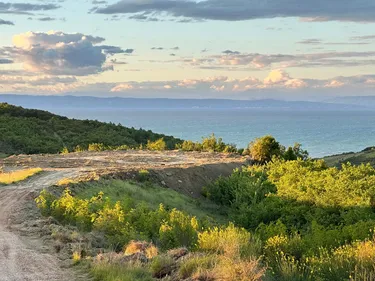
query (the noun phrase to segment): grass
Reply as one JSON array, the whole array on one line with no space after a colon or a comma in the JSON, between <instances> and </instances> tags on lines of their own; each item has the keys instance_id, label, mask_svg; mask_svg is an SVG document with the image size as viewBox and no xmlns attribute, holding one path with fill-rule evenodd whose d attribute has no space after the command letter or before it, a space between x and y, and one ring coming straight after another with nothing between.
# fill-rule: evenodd
<instances>
[{"instance_id":1,"label":"grass","mask_svg":"<svg viewBox=\"0 0 375 281\"><path fill-rule=\"evenodd\" d=\"M28 169L22 170L6 173L0 173L0 184L6 185L18 182L25 180L30 177L39 173L43 171L42 170L41 168L35 168L31 169Z\"/></svg>"},{"instance_id":2,"label":"grass","mask_svg":"<svg viewBox=\"0 0 375 281\"><path fill-rule=\"evenodd\" d=\"M142 184L137 184L126 181L116 180L109 180L90 183L82 183L83 187L81 191L78 192L77 196L82 199L90 198L96 195L100 192L104 192L105 196L110 198L113 203L118 201L127 206L134 206L140 203L146 203L150 208L157 209L161 203L168 209L172 209L175 208L197 217L200 218L212 217L215 221L224 223L228 221L224 216L220 214L221 207L205 199L195 199L188 197L173 190L162 187L154 186L148 183Z\"/></svg>"},{"instance_id":3,"label":"grass","mask_svg":"<svg viewBox=\"0 0 375 281\"><path fill-rule=\"evenodd\" d=\"M141 281L153 281L152 275L150 270L144 267L139 264L110 264L102 262L102 263L95 263L91 269L91 273L93 274L95 280L100 281L136 281L134 280Z\"/></svg>"}]
</instances>

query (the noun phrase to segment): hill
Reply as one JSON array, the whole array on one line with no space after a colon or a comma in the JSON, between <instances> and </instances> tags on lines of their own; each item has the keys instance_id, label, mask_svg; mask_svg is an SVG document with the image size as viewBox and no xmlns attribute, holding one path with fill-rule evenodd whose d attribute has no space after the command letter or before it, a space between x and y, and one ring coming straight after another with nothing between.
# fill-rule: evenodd
<instances>
[{"instance_id":1,"label":"hill","mask_svg":"<svg viewBox=\"0 0 375 281\"><path fill-rule=\"evenodd\" d=\"M4 95L0 95L0 102L5 102L20 106L45 110L58 110L61 112L65 112L70 109L141 109L239 109L266 110L294 110L307 111L354 110L367 110L366 105L356 105L348 103L338 102L320 102L298 101L289 101L270 99L248 100L212 99L184 99L150 98L132 98L110 97L104 98L85 96L71 96L67 95L63 96L45 96L15 95L8 94Z\"/></svg>"},{"instance_id":2,"label":"hill","mask_svg":"<svg viewBox=\"0 0 375 281\"><path fill-rule=\"evenodd\" d=\"M5 154L20 154L55 153L59 152L65 147L72 149L78 145L86 149L90 143L102 143L108 146L117 146L126 145L131 147L135 147L147 144L148 140L154 141L163 137L168 148L173 149L181 140L173 137L155 133L148 130L129 128L123 126L119 124L107 123L96 121L71 119L45 111L32 109L26 109L5 103L0 103L0 155Z\"/></svg>"},{"instance_id":3,"label":"hill","mask_svg":"<svg viewBox=\"0 0 375 281\"><path fill-rule=\"evenodd\" d=\"M348 162L354 165L366 164L369 163L373 166L375 167L375 147L370 147L358 152L351 152L340 154L329 156L323 158L324 160L328 165L328 166L335 167L339 167L343 164Z\"/></svg>"}]
</instances>

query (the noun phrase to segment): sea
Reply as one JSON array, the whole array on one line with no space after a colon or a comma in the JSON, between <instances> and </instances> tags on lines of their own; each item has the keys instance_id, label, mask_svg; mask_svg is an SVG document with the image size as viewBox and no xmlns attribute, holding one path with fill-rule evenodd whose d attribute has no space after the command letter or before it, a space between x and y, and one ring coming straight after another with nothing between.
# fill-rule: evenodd
<instances>
[{"instance_id":1,"label":"sea","mask_svg":"<svg viewBox=\"0 0 375 281\"><path fill-rule=\"evenodd\" d=\"M92 119L107 122L119 123L127 127L142 128L188 140L200 141L202 137L206 137L213 133L218 137L222 138L224 142L234 144L239 148L245 148L252 139L266 135L272 135L284 146L292 145L297 142L314 157L320 157L347 152L356 152L370 146L375 146L375 111L315 111L268 109L210 109L204 108L190 109L96 109L60 108L52 111L55 113L78 119Z\"/></svg>"}]
</instances>

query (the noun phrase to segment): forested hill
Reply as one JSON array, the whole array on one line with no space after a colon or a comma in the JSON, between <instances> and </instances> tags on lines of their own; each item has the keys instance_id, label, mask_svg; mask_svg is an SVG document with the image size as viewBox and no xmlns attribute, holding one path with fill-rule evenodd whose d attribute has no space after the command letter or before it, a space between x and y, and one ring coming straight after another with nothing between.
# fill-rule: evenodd
<instances>
[{"instance_id":1,"label":"forested hill","mask_svg":"<svg viewBox=\"0 0 375 281\"><path fill-rule=\"evenodd\" d=\"M78 145L85 149L92 143L102 143L108 146L117 146L126 145L131 147L135 147L147 144L148 140L154 141L163 137L169 149L174 148L176 144L182 141L173 137L155 133L141 129L128 128L120 125L89 120L78 120L56 115L46 111L26 109L5 103L0 103L0 153L11 154L25 153L25 154L48 153L59 153L65 146L71 151Z\"/></svg>"}]
</instances>

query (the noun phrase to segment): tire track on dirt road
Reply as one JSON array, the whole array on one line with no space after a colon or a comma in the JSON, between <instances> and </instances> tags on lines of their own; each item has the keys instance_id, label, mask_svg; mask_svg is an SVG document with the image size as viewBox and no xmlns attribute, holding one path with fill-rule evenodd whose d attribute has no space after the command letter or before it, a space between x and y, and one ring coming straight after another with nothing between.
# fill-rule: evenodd
<instances>
[{"instance_id":1,"label":"tire track on dirt road","mask_svg":"<svg viewBox=\"0 0 375 281\"><path fill-rule=\"evenodd\" d=\"M74 172L67 170L61 170L59 171L46 171L27 180L18 184L0 187L0 281L69 281L74 280L74 276L72 272L60 268L58 259L53 255L39 252L26 244L25 239L21 239L17 234L11 231L9 227L10 221L10 215L18 208L33 198L34 194L42 189L57 183L60 179L73 176Z\"/></svg>"}]
</instances>

